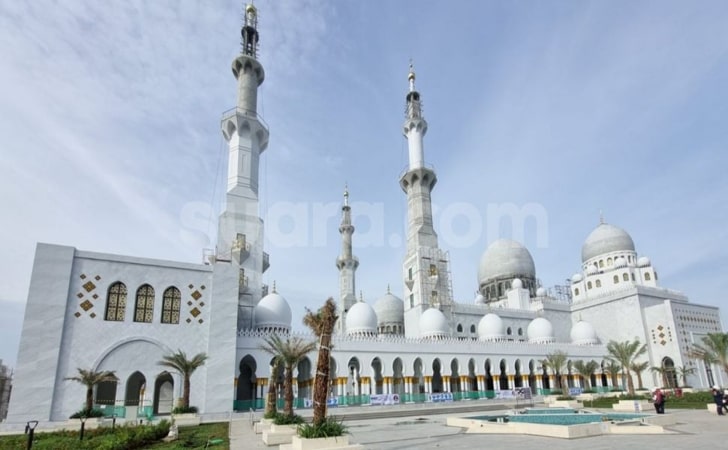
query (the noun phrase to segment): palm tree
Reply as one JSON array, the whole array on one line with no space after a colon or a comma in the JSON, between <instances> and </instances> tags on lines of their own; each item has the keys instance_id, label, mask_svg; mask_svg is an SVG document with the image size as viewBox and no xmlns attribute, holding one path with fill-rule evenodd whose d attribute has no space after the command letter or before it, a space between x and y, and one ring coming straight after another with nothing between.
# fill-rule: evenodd
<instances>
[{"instance_id":1,"label":"palm tree","mask_svg":"<svg viewBox=\"0 0 728 450\"><path fill-rule=\"evenodd\" d=\"M578 360L574 362L573 366L576 371L580 375L584 378L586 383L587 389L591 389L591 378L596 372L599 367L599 364L593 360L586 362L582 360Z\"/></svg>"},{"instance_id":2,"label":"palm tree","mask_svg":"<svg viewBox=\"0 0 728 450\"><path fill-rule=\"evenodd\" d=\"M610 341L607 345L608 354L606 358L617 363L621 366L623 376L626 375L628 391L630 395L634 395L634 385L631 373L631 366L638 358L646 353L647 349L646 344L641 344L639 340L635 339L634 341L622 341L624 342Z\"/></svg>"},{"instance_id":3,"label":"palm tree","mask_svg":"<svg viewBox=\"0 0 728 450\"><path fill-rule=\"evenodd\" d=\"M298 337L289 337L284 340L279 336L274 334L264 339L265 344L261 346L261 349L270 354L284 367L284 415L293 416L293 390L292 386L293 372L293 368L311 352L316 348L316 343L307 341Z\"/></svg>"},{"instance_id":4,"label":"palm tree","mask_svg":"<svg viewBox=\"0 0 728 450\"><path fill-rule=\"evenodd\" d=\"M644 389L642 377L642 373L649 367L649 361L645 361L640 363L634 362L629 368L636 374L638 382L638 389L640 390Z\"/></svg>"},{"instance_id":5,"label":"palm tree","mask_svg":"<svg viewBox=\"0 0 728 450\"><path fill-rule=\"evenodd\" d=\"M314 384L313 403L313 427L320 427L326 420L326 409L330 371L330 362L331 336L337 319L336 306L332 298L328 298L322 307L315 313L307 309L307 312L303 319L303 323L319 338L319 347L316 372Z\"/></svg>"},{"instance_id":6,"label":"palm tree","mask_svg":"<svg viewBox=\"0 0 728 450\"><path fill-rule=\"evenodd\" d=\"M563 392L564 386L568 383L564 383L564 377L563 373L566 366L568 357L567 353L559 350L558 350L546 355L546 359L542 360L541 363L544 367L549 367L556 376L563 394L568 394L568 392Z\"/></svg>"},{"instance_id":7,"label":"palm tree","mask_svg":"<svg viewBox=\"0 0 728 450\"><path fill-rule=\"evenodd\" d=\"M616 388L619 384L618 380L618 376L621 371L621 365L617 362L612 360L608 360L608 364L606 364L603 368L609 375L611 379L613 388Z\"/></svg>"},{"instance_id":8,"label":"palm tree","mask_svg":"<svg viewBox=\"0 0 728 450\"><path fill-rule=\"evenodd\" d=\"M649 368L651 371L660 375L662 380L662 387L672 387L670 381L671 377L667 377L669 372L673 371L673 368L669 368L654 366Z\"/></svg>"},{"instance_id":9,"label":"palm tree","mask_svg":"<svg viewBox=\"0 0 728 450\"><path fill-rule=\"evenodd\" d=\"M190 385L190 379L195 370L203 365L208 357L204 352L196 355L191 359L187 360L187 355L182 350L178 350L177 352L170 355L164 355L162 361L158 361L158 364L169 368L181 374L183 378L183 401L182 408L189 409Z\"/></svg>"},{"instance_id":10,"label":"palm tree","mask_svg":"<svg viewBox=\"0 0 728 450\"><path fill-rule=\"evenodd\" d=\"M688 356L703 361L707 364L718 364L722 367L724 371L728 372L728 333L719 333L709 333L701 338L702 344L693 344Z\"/></svg>"},{"instance_id":11,"label":"palm tree","mask_svg":"<svg viewBox=\"0 0 728 450\"><path fill-rule=\"evenodd\" d=\"M96 371L77 368L78 376L64 378L64 380L76 381L86 386L86 392L85 411L88 412L92 411L94 401L93 392L94 387L99 384L105 382L114 382L118 381L114 371Z\"/></svg>"},{"instance_id":12,"label":"palm tree","mask_svg":"<svg viewBox=\"0 0 728 450\"><path fill-rule=\"evenodd\" d=\"M277 412L277 384L278 378L282 365L279 359L273 358L272 364L271 375L269 379L265 410L264 414L266 418L271 417Z\"/></svg>"},{"instance_id":13,"label":"palm tree","mask_svg":"<svg viewBox=\"0 0 728 450\"><path fill-rule=\"evenodd\" d=\"M692 374L696 372L696 369L694 368L683 365L676 368L676 370L678 377L682 379L682 385L683 387L687 387L687 377Z\"/></svg>"}]
</instances>

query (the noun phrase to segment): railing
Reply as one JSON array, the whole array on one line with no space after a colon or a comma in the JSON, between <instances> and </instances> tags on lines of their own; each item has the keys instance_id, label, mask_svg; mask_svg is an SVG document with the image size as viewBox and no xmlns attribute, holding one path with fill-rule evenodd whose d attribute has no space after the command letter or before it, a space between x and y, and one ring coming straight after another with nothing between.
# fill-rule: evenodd
<instances>
[{"instance_id":1,"label":"railing","mask_svg":"<svg viewBox=\"0 0 728 450\"><path fill-rule=\"evenodd\" d=\"M221 122L224 122L229 119L239 114L258 120L265 129L269 129L268 125L262 117L257 111L236 107L226 110L222 115Z\"/></svg>"}]
</instances>

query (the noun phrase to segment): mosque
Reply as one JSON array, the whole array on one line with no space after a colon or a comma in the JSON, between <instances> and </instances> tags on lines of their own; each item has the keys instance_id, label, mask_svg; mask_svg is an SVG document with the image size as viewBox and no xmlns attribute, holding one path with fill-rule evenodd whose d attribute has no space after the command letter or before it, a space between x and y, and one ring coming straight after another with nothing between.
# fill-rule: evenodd
<instances>
[{"instance_id":1,"label":"mosque","mask_svg":"<svg viewBox=\"0 0 728 450\"><path fill-rule=\"evenodd\" d=\"M565 290L548 290L539 284L533 259L526 247L512 240L498 239L484 251L478 270L478 296L463 303L453 299L448 253L439 247L432 219L431 194L438 180L435 171L425 163L424 139L428 126L421 109L421 95L415 88L415 71L410 67L403 132L408 142L409 167L398 181L407 199L407 237L402 269L401 299L390 291L371 305L356 297L355 278L359 262L351 250L355 231L348 191L344 193L340 227L341 253L335 260L340 276L338 307L340 313L331 358L330 405L448 401L546 393L557 385L555 374L541 363L547 355L559 350L569 355L565 376L570 387L592 387L602 392L617 387L605 367L606 342L639 339L648 349L643 360L663 370L664 378L647 369L642 375L645 386L677 385L676 372L682 366L695 368L687 383L697 388L728 383L728 376L717 366L691 360L687 355L690 345L709 332L722 332L718 308L690 303L686 295L660 286L655 268L647 257L639 256L630 234L615 225L600 222L582 244L581 266ZM270 257L263 249L264 225L259 212L259 159L268 146L269 131L257 111L257 93L266 76L258 57L257 8L249 4L245 10L241 54L231 62L237 85L237 106L223 115L220 127L229 148L226 206L219 218L217 251L201 264L98 253L44 242L37 245L7 423L64 421L81 407L85 391L82 385L64 380L79 368L115 371L120 381L98 385L95 402L108 413L131 419L144 414L168 414L181 394L182 379L156 364L163 356L180 349L190 355L205 352L210 359L192 377L191 403L207 416L262 407L271 373L271 357L259 349L265 337L272 333L291 334L292 312L281 293L263 283ZM299 363L294 373L297 402L301 408L311 404L315 354ZM595 360L601 367L587 380L574 370L574 362Z\"/></svg>"}]
</instances>

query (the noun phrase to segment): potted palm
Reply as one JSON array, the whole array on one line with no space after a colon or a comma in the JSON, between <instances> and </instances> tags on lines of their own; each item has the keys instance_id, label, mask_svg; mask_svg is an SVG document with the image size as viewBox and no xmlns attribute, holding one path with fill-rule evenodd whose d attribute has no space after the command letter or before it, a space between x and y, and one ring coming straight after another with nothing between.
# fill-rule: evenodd
<instances>
[{"instance_id":1,"label":"potted palm","mask_svg":"<svg viewBox=\"0 0 728 450\"><path fill-rule=\"evenodd\" d=\"M71 377L66 377L65 380L78 382L86 387L86 393L84 407L70 416L71 422L76 425L75 419L81 419L91 426L99 424L103 414L102 410L93 408L94 402L94 388L101 383L108 382L114 382L118 381L114 371L96 371L77 368L78 375ZM94 420L90 422L85 420L90 418Z\"/></svg>"},{"instance_id":2,"label":"potted palm","mask_svg":"<svg viewBox=\"0 0 728 450\"><path fill-rule=\"evenodd\" d=\"M193 373L207 361L207 355L204 353L200 353L188 360L186 353L179 349L178 351L170 355L165 355L158 364L179 373L183 379L183 395L181 404L173 409L172 417L175 423L180 426L195 425L199 425L200 420L197 414L198 411L196 407L190 405L190 380Z\"/></svg>"}]
</instances>

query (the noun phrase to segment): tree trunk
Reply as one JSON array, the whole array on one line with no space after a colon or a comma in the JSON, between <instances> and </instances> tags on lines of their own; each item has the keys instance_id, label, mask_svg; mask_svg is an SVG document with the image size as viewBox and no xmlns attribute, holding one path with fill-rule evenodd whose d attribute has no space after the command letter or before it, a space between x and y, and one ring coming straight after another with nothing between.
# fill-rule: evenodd
<instances>
[{"instance_id":1,"label":"tree trunk","mask_svg":"<svg viewBox=\"0 0 728 450\"><path fill-rule=\"evenodd\" d=\"M643 383L642 379L641 374L640 372L636 372L636 374L638 382L638 387L640 390L643 389Z\"/></svg>"},{"instance_id":2,"label":"tree trunk","mask_svg":"<svg viewBox=\"0 0 728 450\"><path fill-rule=\"evenodd\" d=\"M87 386L86 395L86 410L89 411L92 409L93 405L93 385L89 385L91 386Z\"/></svg>"},{"instance_id":3,"label":"tree trunk","mask_svg":"<svg viewBox=\"0 0 728 450\"><path fill-rule=\"evenodd\" d=\"M329 380L330 376L330 355L331 335L325 333L321 335L317 363L317 368L315 378L313 401L313 425L318 426L324 422L326 418L326 412Z\"/></svg>"},{"instance_id":4,"label":"tree trunk","mask_svg":"<svg viewBox=\"0 0 728 450\"><path fill-rule=\"evenodd\" d=\"M189 408L190 386L190 379L189 375L184 377L183 388L183 405L185 408Z\"/></svg>"},{"instance_id":5,"label":"tree trunk","mask_svg":"<svg viewBox=\"0 0 728 450\"><path fill-rule=\"evenodd\" d=\"M269 379L268 386L268 391L266 401L265 414L267 415L277 412L277 393L276 382L277 366L274 366L274 370L273 370Z\"/></svg>"},{"instance_id":6,"label":"tree trunk","mask_svg":"<svg viewBox=\"0 0 728 450\"><path fill-rule=\"evenodd\" d=\"M626 370L627 383L628 391L630 395L634 395L635 391L633 379L630 370Z\"/></svg>"},{"instance_id":7,"label":"tree trunk","mask_svg":"<svg viewBox=\"0 0 728 450\"><path fill-rule=\"evenodd\" d=\"M293 367L287 364L285 368L284 387L284 414L291 416L293 415L293 396L292 379Z\"/></svg>"}]
</instances>

